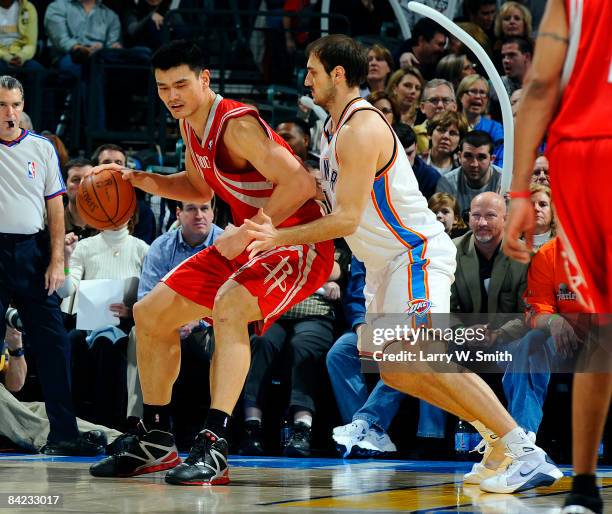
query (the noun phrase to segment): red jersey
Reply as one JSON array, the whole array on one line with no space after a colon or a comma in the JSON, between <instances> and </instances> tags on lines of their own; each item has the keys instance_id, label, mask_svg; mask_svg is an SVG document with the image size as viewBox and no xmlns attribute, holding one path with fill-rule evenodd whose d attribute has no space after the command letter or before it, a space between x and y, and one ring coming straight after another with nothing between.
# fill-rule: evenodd
<instances>
[{"instance_id":1,"label":"red jersey","mask_svg":"<svg viewBox=\"0 0 612 514\"><path fill-rule=\"evenodd\" d=\"M253 107L217 95L209 114L202 140L201 142L192 127L184 120L182 121L185 134L187 139L186 143L192 163L201 173L212 190L230 206L234 224L239 227L244 220L254 217L260 208L265 206L274 189L274 185L253 167L240 170L221 169L217 166L216 153L221 142L220 138L228 120L248 115L257 119L269 138L293 153L288 144L268 126ZM321 207L311 198L278 227L287 227L306 223L322 216Z\"/></svg>"},{"instance_id":2,"label":"red jersey","mask_svg":"<svg viewBox=\"0 0 612 514\"><path fill-rule=\"evenodd\" d=\"M549 148L560 140L570 140L612 137L612 2L608 0L565 0L569 31L569 43L562 78L563 93L559 109L549 129Z\"/></svg>"}]
</instances>

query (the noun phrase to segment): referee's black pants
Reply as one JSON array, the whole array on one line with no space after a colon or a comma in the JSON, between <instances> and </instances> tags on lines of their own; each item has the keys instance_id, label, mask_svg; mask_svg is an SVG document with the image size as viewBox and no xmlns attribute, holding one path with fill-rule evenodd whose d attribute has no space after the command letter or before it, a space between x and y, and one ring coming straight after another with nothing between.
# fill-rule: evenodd
<instances>
[{"instance_id":1,"label":"referee's black pants","mask_svg":"<svg viewBox=\"0 0 612 514\"><path fill-rule=\"evenodd\" d=\"M70 387L70 349L60 310L61 299L55 294L48 296L45 287L44 278L50 259L49 239L45 232L30 236L7 234L0 234L0 316L0 337L4 338L5 330L4 317L10 301L17 308L24 327L27 339L34 352L34 358L44 397L47 415L50 423L49 443L74 440L79 434L77 427Z\"/></svg>"}]
</instances>

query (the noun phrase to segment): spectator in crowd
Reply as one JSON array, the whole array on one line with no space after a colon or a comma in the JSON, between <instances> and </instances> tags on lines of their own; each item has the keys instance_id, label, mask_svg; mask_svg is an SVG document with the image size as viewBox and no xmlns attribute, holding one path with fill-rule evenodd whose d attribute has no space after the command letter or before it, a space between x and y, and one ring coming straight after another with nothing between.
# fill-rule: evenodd
<instances>
[{"instance_id":1,"label":"spectator in crowd","mask_svg":"<svg viewBox=\"0 0 612 514\"><path fill-rule=\"evenodd\" d=\"M400 118L400 114L396 102L395 98L384 91L379 91L369 95L366 100L383 113L383 114L390 125L394 126Z\"/></svg>"},{"instance_id":2,"label":"spectator in crowd","mask_svg":"<svg viewBox=\"0 0 612 514\"><path fill-rule=\"evenodd\" d=\"M508 1L502 5L495 19L495 23L494 30L498 49L501 42L504 38L517 37L531 40L533 32L532 17L529 9L519 2L513 1Z\"/></svg>"},{"instance_id":3,"label":"spectator in crowd","mask_svg":"<svg viewBox=\"0 0 612 514\"><path fill-rule=\"evenodd\" d=\"M34 132L34 129L32 121L29 115L25 112L25 111L21 113L19 123L19 127L25 130L29 131Z\"/></svg>"},{"instance_id":4,"label":"spectator in crowd","mask_svg":"<svg viewBox=\"0 0 612 514\"><path fill-rule=\"evenodd\" d=\"M468 228L463 219L456 199L451 195L447 193L435 193L429 200L428 205L429 209L436 214L437 219L444 225L445 231L452 239L459 237L467 232Z\"/></svg>"},{"instance_id":5,"label":"spectator in crowd","mask_svg":"<svg viewBox=\"0 0 612 514\"><path fill-rule=\"evenodd\" d=\"M486 32L477 24L470 22L458 22L457 25L474 39L483 49L490 58L492 55L492 37L488 36ZM461 55L471 51L462 41L451 35L449 42L449 52L455 55Z\"/></svg>"},{"instance_id":6,"label":"spectator in crowd","mask_svg":"<svg viewBox=\"0 0 612 514\"><path fill-rule=\"evenodd\" d=\"M66 181L67 191L66 195L68 200L64 210L65 234L72 233L80 239L92 236L99 232L95 229L87 226L80 216L76 204L76 200L78 188L82 180L85 176L92 168L93 164L89 159L77 158L69 161L64 168L64 176Z\"/></svg>"},{"instance_id":7,"label":"spectator in crowd","mask_svg":"<svg viewBox=\"0 0 612 514\"><path fill-rule=\"evenodd\" d=\"M510 100L513 118L514 119L516 119L516 113L518 112L518 108L522 94L522 88L513 91L513 92L510 96Z\"/></svg>"},{"instance_id":8,"label":"spectator in crowd","mask_svg":"<svg viewBox=\"0 0 612 514\"><path fill-rule=\"evenodd\" d=\"M289 371L290 390L289 410L291 422L291 434L283 451L287 457L306 457L310 456L311 430L315 408L313 396L317 386L318 366L334 342L335 301L340 299L340 287L338 283L348 266L347 252L337 247L332 271L327 282L315 293L293 307L279 318L263 335L251 336L251 364L244 388L245 432L240 449L240 454L253 455L263 455L262 434L263 409L271 381L272 366L277 357L285 357L283 368Z\"/></svg>"},{"instance_id":9,"label":"spectator in crowd","mask_svg":"<svg viewBox=\"0 0 612 514\"><path fill-rule=\"evenodd\" d=\"M380 44L376 43L369 48L367 55L368 63L368 72L366 80L366 87L360 91L361 97L366 97L371 93L384 91L390 76L394 69L394 62L391 52L385 47Z\"/></svg>"},{"instance_id":10,"label":"spectator in crowd","mask_svg":"<svg viewBox=\"0 0 612 514\"><path fill-rule=\"evenodd\" d=\"M11 298L17 308L32 348L50 422L50 430L44 451L49 454L64 455L97 455L100 448L85 440L78 430L71 396L69 358L69 345L63 323L60 307L60 298L56 293L65 280L63 255L64 227L62 196L65 189L54 150L50 142L44 138L22 130L18 126L24 102L23 85L11 76L0 76L0 109L3 119L0 125L0 161L3 171L0 176L0 319L4 319ZM0 341L4 336L4 323L0 327Z\"/></svg>"},{"instance_id":11,"label":"spectator in crowd","mask_svg":"<svg viewBox=\"0 0 612 514\"><path fill-rule=\"evenodd\" d=\"M468 122L463 114L452 111L447 111L435 116L428 124L428 133L431 139L431 148L426 163L436 169L442 176L457 166L456 155L459 143L468 133Z\"/></svg>"},{"instance_id":12,"label":"spectator in crowd","mask_svg":"<svg viewBox=\"0 0 612 514\"><path fill-rule=\"evenodd\" d=\"M38 18L35 6L27 0L1 0L0 5L0 75L17 73L21 69L34 71L43 69L42 65L33 59L37 49L38 31Z\"/></svg>"},{"instance_id":13,"label":"spectator in crowd","mask_svg":"<svg viewBox=\"0 0 612 514\"><path fill-rule=\"evenodd\" d=\"M60 137L53 133L47 130L42 130L41 135L49 140L55 149L62 169L65 169L66 163L70 160L69 156L68 151L65 145Z\"/></svg>"},{"instance_id":14,"label":"spectator in crowd","mask_svg":"<svg viewBox=\"0 0 612 514\"><path fill-rule=\"evenodd\" d=\"M27 365L21 333L13 328L7 325L4 345L0 344L0 356L3 352L8 357L4 360L0 359L0 405L2 405L2 416L0 416L0 436L5 437L22 450L37 453L44 448L50 430L49 421L42 402L21 402L12 394L20 391L25 383L27 374ZM101 453L107 442L111 442L119 436L120 432L101 426L92 424L77 417L77 425L84 438ZM6 345L6 353L2 346Z\"/></svg>"},{"instance_id":15,"label":"spectator in crowd","mask_svg":"<svg viewBox=\"0 0 612 514\"><path fill-rule=\"evenodd\" d=\"M434 168L426 163L417 155L416 148L416 136L411 127L405 125L401 125L395 129L399 139L409 160L418 183L419 189L423 195L427 199L434 194L438 182L440 178L440 173Z\"/></svg>"},{"instance_id":16,"label":"spectator in crowd","mask_svg":"<svg viewBox=\"0 0 612 514\"><path fill-rule=\"evenodd\" d=\"M522 88L523 81L529 70L531 65L533 50L533 46L530 40L517 37L511 37L504 41L501 48L502 66L505 74L502 77L502 81L509 96L516 90Z\"/></svg>"},{"instance_id":17,"label":"spectator in crowd","mask_svg":"<svg viewBox=\"0 0 612 514\"><path fill-rule=\"evenodd\" d=\"M485 132L475 130L467 134L461 142L459 156L460 166L441 177L437 185L436 192L446 192L456 198L462 213L469 208L473 198L486 191L498 192L501 184L501 170L492 164L493 160L491 155L493 144L490 136Z\"/></svg>"},{"instance_id":18,"label":"spectator in crowd","mask_svg":"<svg viewBox=\"0 0 612 514\"><path fill-rule=\"evenodd\" d=\"M411 66L417 66L425 79L428 80L435 78L435 70L438 62L444 53L447 41L447 36L442 28L434 21L428 18L421 18L414 26L412 30L412 38L401 45L399 52L399 63L401 68L407 68Z\"/></svg>"},{"instance_id":19,"label":"spectator in crowd","mask_svg":"<svg viewBox=\"0 0 612 514\"><path fill-rule=\"evenodd\" d=\"M551 191L549 186L532 183L530 188L531 194L531 200L534 207L535 215L535 223L533 237L533 250L536 251L550 239L555 236L554 215L551 198Z\"/></svg>"},{"instance_id":20,"label":"spectator in crowd","mask_svg":"<svg viewBox=\"0 0 612 514\"><path fill-rule=\"evenodd\" d=\"M116 230L105 230L96 235L77 242L75 234L66 234L64 257L68 274L61 295L67 297L76 293L82 280L112 279L125 281L123 302L110 304L109 309L119 320L118 326L101 326L89 333L82 330L72 330L69 335L73 352L75 392L79 395L81 407L85 404L86 393L93 392L93 411L85 416L103 425L121 429L125 428L127 391L126 384L126 352L128 335L134 324L132 306L136 300L138 283L144 259L149 247L146 243L130 235L127 224ZM77 294L72 311L76 313L79 299Z\"/></svg>"},{"instance_id":21,"label":"spectator in crowd","mask_svg":"<svg viewBox=\"0 0 612 514\"><path fill-rule=\"evenodd\" d=\"M461 82L457 91L457 98L459 103L460 111L464 113L472 129L487 132L492 138L494 145L494 150L492 153L495 157L495 161L497 165L502 166L503 156L503 128L500 123L486 116L488 108L490 88L488 82L480 75L475 74L464 78Z\"/></svg>"},{"instance_id":22,"label":"spectator in crowd","mask_svg":"<svg viewBox=\"0 0 612 514\"><path fill-rule=\"evenodd\" d=\"M202 204L178 202L176 212L179 228L163 234L153 242L143 262L137 296L138 300L144 298L166 274L187 259L212 245L223 230L213 223L214 213L214 202L207 202ZM207 368L212 350L212 331L208 325L200 320L194 320L180 328L182 358L179 376L174 386L173 403L177 434L177 439L182 447L185 440L187 448L201 425L202 410L208 399L201 398L201 390L207 381L207 374L202 371ZM127 382L128 386L127 415L130 422L141 419L143 414L142 397L138 376L135 331L132 329L128 343L128 363ZM194 398L193 391L198 391Z\"/></svg>"},{"instance_id":23,"label":"spectator in crowd","mask_svg":"<svg viewBox=\"0 0 612 514\"><path fill-rule=\"evenodd\" d=\"M549 176L549 162L547 158L543 153L536 158L534 165L534 168L532 178L532 183L534 183L550 187Z\"/></svg>"},{"instance_id":24,"label":"spectator in crowd","mask_svg":"<svg viewBox=\"0 0 612 514\"><path fill-rule=\"evenodd\" d=\"M465 0L463 5L464 7L464 13L468 20L482 29L488 38L492 41L494 34L494 24L496 20L497 4L495 0Z\"/></svg>"},{"instance_id":25,"label":"spectator in crowd","mask_svg":"<svg viewBox=\"0 0 612 514\"><path fill-rule=\"evenodd\" d=\"M404 394L386 385L380 378L370 394L362 371L357 345L359 327L365 323L365 300L364 296L365 276L365 268L361 262L352 256L350 275L343 301L345 316L350 329L337 340L329 351L326 359L328 372L342 421L344 425L333 429L332 437L341 450L343 457L358 457L379 456L395 452L396 447L389 437L387 431L401 404Z\"/></svg>"},{"instance_id":26,"label":"spectator in crowd","mask_svg":"<svg viewBox=\"0 0 612 514\"><path fill-rule=\"evenodd\" d=\"M136 223L132 233L133 236L142 240L149 244L155 239L156 231L156 224L154 214L145 199L145 195L140 189L135 189L138 202L137 210ZM95 165L115 163L125 168L127 163L127 155L125 151L121 146L111 143L107 143L99 146L94 152L92 156L92 160Z\"/></svg>"},{"instance_id":27,"label":"spectator in crowd","mask_svg":"<svg viewBox=\"0 0 612 514\"><path fill-rule=\"evenodd\" d=\"M466 54L456 55L451 53L440 60L436 68L435 74L437 79L443 79L449 81L453 86L456 89L463 78L476 73L475 69L477 65L472 62Z\"/></svg>"},{"instance_id":28,"label":"spectator in crowd","mask_svg":"<svg viewBox=\"0 0 612 514\"><path fill-rule=\"evenodd\" d=\"M429 121L436 115L446 111L456 111L457 107L454 87L450 82L444 79L434 79L427 82L424 87L420 107L421 113L425 115L426 119L423 123L415 126L414 130L417 137L417 152L421 155L425 155L429 152L430 146L430 140L427 128Z\"/></svg>"},{"instance_id":29,"label":"spectator in crowd","mask_svg":"<svg viewBox=\"0 0 612 514\"><path fill-rule=\"evenodd\" d=\"M398 70L391 75L387 87L386 92L394 97L398 105L400 113L400 118L397 122L407 125L412 126L416 119L416 113L419 103L424 82L422 75L417 68L410 67Z\"/></svg>"},{"instance_id":30,"label":"spectator in crowd","mask_svg":"<svg viewBox=\"0 0 612 514\"><path fill-rule=\"evenodd\" d=\"M162 30L165 16L170 9L171 4L171 0L143 0L136 2L132 0L131 5L127 10L125 17L125 25L129 46L144 46L154 51L162 45Z\"/></svg>"},{"instance_id":31,"label":"spectator in crowd","mask_svg":"<svg viewBox=\"0 0 612 514\"><path fill-rule=\"evenodd\" d=\"M303 161L307 161L309 159L310 137L310 130L307 123L303 119L297 118L293 118L278 125L275 130L277 134L281 136L289 145L297 156Z\"/></svg>"}]
</instances>

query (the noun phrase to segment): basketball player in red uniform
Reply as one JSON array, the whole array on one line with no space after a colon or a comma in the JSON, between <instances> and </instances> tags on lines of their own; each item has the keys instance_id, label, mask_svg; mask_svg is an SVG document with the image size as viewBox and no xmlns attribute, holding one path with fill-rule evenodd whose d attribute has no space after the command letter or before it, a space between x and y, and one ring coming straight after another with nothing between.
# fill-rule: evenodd
<instances>
[{"instance_id":1,"label":"basketball player in red uniform","mask_svg":"<svg viewBox=\"0 0 612 514\"><path fill-rule=\"evenodd\" d=\"M609 364L610 334L609 317L612 312L612 187L608 166L612 147L612 4L609 0L549 0L538 35L533 64L524 91L516 121L515 165L511 196L511 205L504 246L504 250L509 256L525 263L529 262L534 228L534 211L530 202L529 187L537 148L548 130L547 155L550 162L550 179L561 238L567 258L568 275L575 291L592 314L597 314L602 327L599 333L600 358ZM602 502L596 485L595 474L598 448L603 432L612 393L612 375L608 373L577 373L574 377L573 418L573 457L574 471L573 490L566 500L563 514L587 514L603 512ZM523 233L526 241L519 239Z\"/></svg>"},{"instance_id":2,"label":"basketball player in red uniform","mask_svg":"<svg viewBox=\"0 0 612 514\"><path fill-rule=\"evenodd\" d=\"M244 248L252 241L243 226L244 219L261 220L260 209L280 227L294 226L322 217L321 209L313 199L316 194L316 183L282 139L260 118L255 108L221 97L210 89L210 72L203 68L203 55L193 43L176 41L158 50L152 60L159 96L180 125L181 134L187 148L186 171L168 177L123 169L124 177L137 187L158 196L190 202L207 202L216 194L230 205L235 226L229 226L215 244L181 263L134 307L139 374L144 400L144 416L133 437L127 439L124 449L90 467L93 476L130 476L172 468L166 476L166 482L181 485L224 484L229 482L227 462L229 420L241 392L250 365L249 322L260 321L263 331L284 312L316 291L327 279L332 269L334 248L332 241L278 247L250 260ZM184 463L180 463L170 428L169 406L173 384L179 373L180 359L179 327L200 317L214 320L215 348L211 366L211 406L205 425Z\"/></svg>"}]
</instances>

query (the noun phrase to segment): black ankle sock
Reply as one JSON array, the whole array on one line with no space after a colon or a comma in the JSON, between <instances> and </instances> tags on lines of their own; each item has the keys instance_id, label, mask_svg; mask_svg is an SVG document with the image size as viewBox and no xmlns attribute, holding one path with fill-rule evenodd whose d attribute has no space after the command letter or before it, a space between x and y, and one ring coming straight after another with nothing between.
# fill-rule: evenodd
<instances>
[{"instance_id":1,"label":"black ankle sock","mask_svg":"<svg viewBox=\"0 0 612 514\"><path fill-rule=\"evenodd\" d=\"M599 490L597 486L596 480L596 476L591 474L580 474L573 477L572 492L575 493L590 496L599 497Z\"/></svg>"},{"instance_id":2,"label":"black ankle sock","mask_svg":"<svg viewBox=\"0 0 612 514\"><path fill-rule=\"evenodd\" d=\"M146 430L158 430L170 432L171 428L171 423L170 408L168 404L163 406L143 404L143 420Z\"/></svg>"},{"instance_id":3,"label":"black ankle sock","mask_svg":"<svg viewBox=\"0 0 612 514\"><path fill-rule=\"evenodd\" d=\"M206 421L204 427L212 432L218 436L216 437L227 439L229 423L231 416L225 412L215 409L210 409L208 413Z\"/></svg>"}]
</instances>

